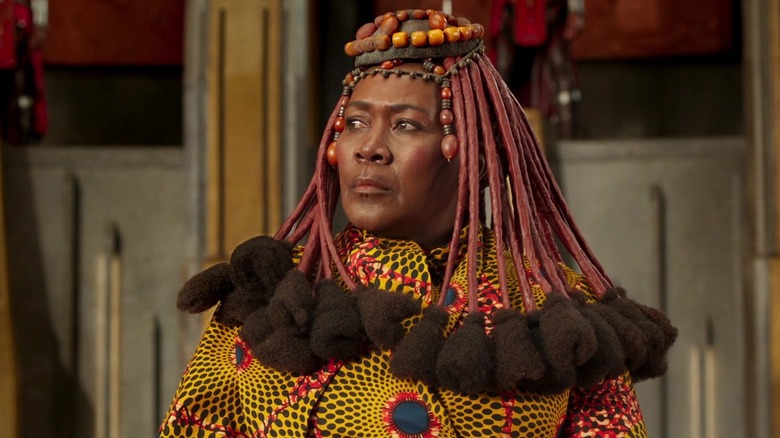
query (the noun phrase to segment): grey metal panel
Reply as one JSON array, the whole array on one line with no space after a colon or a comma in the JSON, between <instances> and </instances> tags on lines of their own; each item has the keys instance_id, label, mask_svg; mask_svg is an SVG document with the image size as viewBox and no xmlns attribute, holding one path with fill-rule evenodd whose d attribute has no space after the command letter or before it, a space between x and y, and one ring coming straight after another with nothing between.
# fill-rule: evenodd
<instances>
[{"instance_id":1,"label":"grey metal panel","mask_svg":"<svg viewBox=\"0 0 780 438\"><path fill-rule=\"evenodd\" d=\"M15 332L20 355L23 393L21 407L22 423L28 426L22 436L94 436L96 423L117 421L123 436L153 435L182 374L180 316L175 308L175 295L187 275L185 267L188 230L186 176L182 149L115 148L64 150L5 150L5 177L11 291ZM121 273L120 302L121 306L119 416L98 418L97 413L110 413L109 399L96 392L110 375L99 353L110 341L103 331L109 316L97 305L107 292L107 232L111 229L116 230L120 244L116 259Z\"/></svg>"},{"instance_id":2,"label":"grey metal panel","mask_svg":"<svg viewBox=\"0 0 780 438\"><path fill-rule=\"evenodd\" d=\"M745 340L742 265L745 256L744 233L744 141L736 138L591 142L565 142L556 151L559 182L583 234L613 280L627 289L630 296L644 303L663 306L681 334L669 357L669 373L662 379L639 383L637 389L651 436L678 437L745 437L745 407L744 374Z\"/></svg>"}]
</instances>

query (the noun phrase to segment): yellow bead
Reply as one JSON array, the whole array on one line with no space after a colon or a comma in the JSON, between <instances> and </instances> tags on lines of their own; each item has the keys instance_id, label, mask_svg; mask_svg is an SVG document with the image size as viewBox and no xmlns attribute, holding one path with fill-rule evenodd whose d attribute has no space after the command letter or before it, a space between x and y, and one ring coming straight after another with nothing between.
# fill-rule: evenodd
<instances>
[{"instance_id":1,"label":"yellow bead","mask_svg":"<svg viewBox=\"0 0 780 438\"><path fill-rule=\"evenodd\" d=\"M416 31L411 33L411 44L416 47L423 47L427 45L427 33L424 31Z\"/></svg>"},{"instance_id":2,"label":"yellow bead","mask_svg":"<svg viewBox=\"0 0 780 438\"><path fill-rule=\"evenodd\" d=\"M392 43L394 47L402 48L409 46L409 37L408 33L404 32L397 32L392 35Z\"/></svg>"},{"instance_id":3,"label":"yellow bead","mask_svg":"<svg viewBox=\"0 0 780 438\"><path fill-rule=\"evenodd\" d=\"M440 29L433 29L429 30L427 34L429 43L431 46L435 46L440 45L445 42L443 31Z\"/></svg>"},{"instance_id":4,"label":"yellow bead","mask_svg":"<svg viewBox=\"0 0 780 438\"><path fill-rule=\"evenodd\" d=\"M443 30L446 42L455 42L459 40L460 38L460 32L458 28L456 27L448 27Z\"/></svg>"}]
</instances>

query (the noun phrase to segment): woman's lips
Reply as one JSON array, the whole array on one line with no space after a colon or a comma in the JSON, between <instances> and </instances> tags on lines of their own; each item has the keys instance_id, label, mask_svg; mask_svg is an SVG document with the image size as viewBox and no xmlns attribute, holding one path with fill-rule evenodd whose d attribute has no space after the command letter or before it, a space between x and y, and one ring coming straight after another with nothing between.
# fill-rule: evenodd
<instances>
[{"instance_id":1,"label":"woman's lips","mask_svg":"<svg viewBox=\"0 0 780 438\"><path fill-rule=\"evenodd\" d=\"M357 177L353 182L352 186L355 193L364 194L374 194L385 193L389 191L389 186L381 181L368 177Z\"/></svg>"}]
</instances>

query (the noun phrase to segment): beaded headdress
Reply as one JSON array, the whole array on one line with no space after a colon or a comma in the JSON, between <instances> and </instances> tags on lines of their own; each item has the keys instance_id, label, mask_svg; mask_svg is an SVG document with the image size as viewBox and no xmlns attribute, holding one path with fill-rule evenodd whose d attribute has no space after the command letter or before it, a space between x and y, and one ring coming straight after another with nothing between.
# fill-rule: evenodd
<instances>
[{"instance_id":1,"label":"beaded headdress","mask_svg":"<svg viewBox=\"0 0 780 438\"><path fill-rule=\"evenodd\" d=\"M449 160L457 155L459 148L453 125L453 114L451 110L451 90L449 78L473 58L484 53L483 35L485 30L481 24L473 24L464 18L457 18L439 11L415 9L387 13L376 18L374 22L363 25L356 34L357 39L346 44L344 50L347 55L355 58L356 69L347 74L343 82L342 98L339 103L339 112L334 124L334 137L327 150L328 163L336 165L336 141L346 125L344 114L350 95L359 81L367 76L380 74L387 78L391 75L419 78L437 83L441 88L441 105L440 120L444 133L441 146L443 155ZM405 60L423 61L426 73L404 70L401 66ZM436 65L433 60L442 60L449 57L461 57L460 62L446 70L440 65Z\"/></svg>"},{"instance_id":2,"label":"beaded headdress","mask_svg":"<svg viewBox=\"0 0 780 438\"><path fill-rule=\"evenodd\" d=\"M678 333L661 312L629 300L622 289L614 287L578 229L523 110L483 51L483 27L438 11L417 9L384 14L359 29L355 40L346 44L345 53L355 58L356 69L345 75L342 96L327 123L319 146L315 174L296 208L273 238L257 237L237 247L228 263L214 266L190 280L180 294L179 305L183 310L200 311L222 300L216 318L227 325L242 325L241 335L261 361L283 371L311 373L328 360L348 359L369 346L394 349L389 371L403 378L412 378L466 393L522 387L543 392L556 392L575 385L588 385L629 370L635 379L659 376L666 371L666 354ZM442 284L448 286L464 251L467 267L468 315L444 342L445 294L423 311L408 295L357 284L348 273L330 232L339 194L334 148L345 125L344 110L357 83L368 75L406 75L440 84L442 92L442 151L445 159L459 154L458 192L454 227ZM481 312L478 300L479 229L487 222L495 238L495 255L500 309L489 316ZM557 241L572 256L587 281L587 291L571 290ZM404 61L422 62L426 72L403 70ZM296 267L291 260L294 244L304 244ZM509 291L507 277L514 273L519 291ZM466 250L461 252L460 231L467 229ZM510 293L521 296L521 305L511 306ZM403 323L411 318L419 321L406 333ZM482 159L486 168L484 178L478 170ZM534 290L545 295L537 301ZM486 189L491 202L483 202Z\"/></svg>"}]
</instances>

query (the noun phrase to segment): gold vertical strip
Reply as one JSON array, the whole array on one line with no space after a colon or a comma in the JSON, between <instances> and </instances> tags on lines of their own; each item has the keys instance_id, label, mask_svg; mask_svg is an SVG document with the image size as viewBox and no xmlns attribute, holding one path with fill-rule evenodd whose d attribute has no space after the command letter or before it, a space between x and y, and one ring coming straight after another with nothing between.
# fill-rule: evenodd
<instances>
[{"instance_id":1,"label":"gold vertical strip","mask_svg":"<svg viewBox=\"0 0 780 438\"><path fill-rule=\"evenodd\" d=\"M212 0L209 14L210 19L208 67L206 173L206 265L225 259L237 244L257 234L271 234L280 226L282 213L281 160L281 33L282 9L280 0Z\"/></svg>"},{"instance_id":2,"label":"gold vertical strip","mask_svg":"<svg viewBox=\"0 0 780 438\"><path fill-rule=\"evenodd\" d=\"M774 159L772 171L775 197L774 202L775 219L774 234L776 239L775 248L780 248L780 200L776 197L780 192L780 0L768 0L769 11L767 19L768 32L769 80L772 113L770 121L772 142L771 146ZM771 427L774 436L778 436L780 432L780 286L780 254L776 253L770 262L770 317L769 321L770 341L769 349L771 368Z\"/></svg>"},{"instance_id":3,"label":"gold vertical strip","mask_svg":"<svg viewBox=\"0 0 780 438\"><path fill-rule=\"evenodd\" d=\"M225 228L224 254L230 254L234 246L261 231L264 202L262 155L262 126L258 126L262 110L261 61L262 54L260 13L262 2L255 0L234 0L225 3L227 18L225 50L225 174L224 206Z\"/></svg>"},{"instance_id":4,"label":"gold vertical strip","mask_svg":"<svg viewBox=\"0 0 780 438\"><path fill-rule=\"evenodd\" d=\"M15 438L18 434L17 428L18 412L16 355L13 336L13 328L7 265L4 214L2 172L0 170L0 426L0 438Z\"/></svg>"},{"instance_id":5,"label":"gold vertical strip","mask_svg":"<svg viewBox=\"0 0 780 438\"><path fill-rule=\"evenodd\" d=\"M225 71L225 39L227 12L222 2L214 1L209 11L209 33L207 87L206 142L205 161L207 182L206 186L205 227L205 260L217 260L224 257L223 249L225 221L224 214L224 159L225 137L225 98L224 93Z\"/></svg>"}]
</instances>

